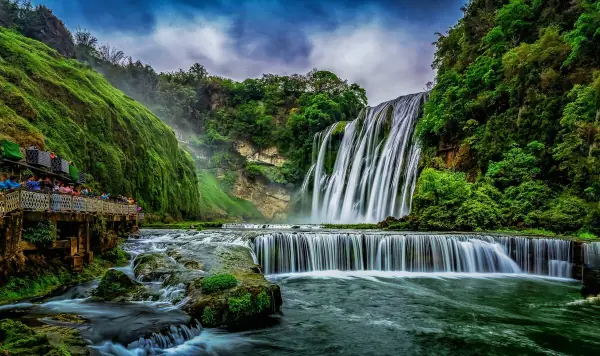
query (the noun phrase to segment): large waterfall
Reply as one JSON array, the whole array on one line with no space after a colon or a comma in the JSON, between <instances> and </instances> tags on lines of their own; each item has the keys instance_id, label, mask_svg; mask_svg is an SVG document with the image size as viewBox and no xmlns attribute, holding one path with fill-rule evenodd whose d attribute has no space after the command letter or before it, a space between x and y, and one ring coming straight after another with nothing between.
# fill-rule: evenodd
<instances>
[{"instance_id":1,"label":"large waterfall","mask_svg":"<svg viewBox=\"0 0 600 356\"><path fill-rule=\"evenodd\" d=\"M267 274L321 271L329 270L358 271L370 270L379 271L437 272L492 273L526 273L566 278L572 278L572 242L564 240L539 238L533 239L507 236L456 235L408 234L377 234L310 232L280 232L262 235L255 238L254 244L258 259Z\"/></svg>"},{"instance_id":2,"label":"large waterfall","mask_svg":"<svg viewBox=\"0 0 600 356\"><path fill-rule=\"evenodd\" d=\"M329 155L341 123L333 125L316 136L313 149L313 164L306 177L302 188L307 191L312 178L311 221L316 223L327 222L349 223L364 222L378 222L389 216L403 216L409 213L417 175L417 168L420 152L418 145L414 144L412 139L415 123L427 94L419 93L398 98L363 111L359 117L345 126L335 161L331 167Z\"/></svg>"}]
</instances>

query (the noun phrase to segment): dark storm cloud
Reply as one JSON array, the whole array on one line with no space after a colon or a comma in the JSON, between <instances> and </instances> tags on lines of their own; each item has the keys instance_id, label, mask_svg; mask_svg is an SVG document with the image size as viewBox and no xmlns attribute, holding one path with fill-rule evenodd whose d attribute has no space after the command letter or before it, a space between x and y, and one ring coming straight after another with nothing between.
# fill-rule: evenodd
<instances>
[{"instance_id":1,"label":"dark storm cloud","mask_svg":"<svg viewBox=\"0 0 600 356\"><path fill-rule=\"evenodd\" d=\"M92 30L101 40L121 48L129 55L151 64L159 70L173 70L187 67L195 62L203 63L210 72L238 79L260 76L264 73L288 73L308 71L313 67L331 70L343 77L366 86L371 104L399 95L420 90L434 77L430 65L434 51L430 44L435 39L434 32L443 32L457 21L461 14L459 9L465 0L375 0L369 1L351 0L305 1L239 0L196 1L188 0L159 1L123 0L89 1L84 0L41 0L71 27L78 25Z\"/></svg>"}]
</instances>

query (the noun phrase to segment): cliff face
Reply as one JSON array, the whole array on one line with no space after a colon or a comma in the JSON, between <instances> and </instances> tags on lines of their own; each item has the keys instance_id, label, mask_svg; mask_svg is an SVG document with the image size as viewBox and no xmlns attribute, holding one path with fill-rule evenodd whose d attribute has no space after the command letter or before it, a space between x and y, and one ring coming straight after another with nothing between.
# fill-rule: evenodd
<instances>
[{"instance_id":1,"label":"cliff face","mask_svg":"<svg viewBox=\"0 0 600 356\"><path fill-rule=\"evenodd\" d=\"M245 174L238 172L236 180L231 193L236 197L249 201L257 208L266 219L270 221L279 220L284 220L287 218L291 199L291 191L283 185L269 183L264 177L250 178Z\"/></svg>"},{"instance_id":2,"label":"cliff face","mask_svg":"<svg viewBox=\"0 0 600 356\"><path fill-rule=\"evenodd\" d=\"M52 13L50 9L44 6L37 6L36 8L20 7L5 0L0 0L0 26L8 28L15 28L25 36L42 42L54 49L62 55L71 58L75 57L75 46L71 34L62 21Z\"/></svg>"},{"instance_id":3,"label":"cliff face","mask_svg":"<svg viewBox=\"0 0 600 356\"><path fill-rule=\"evenodd\" d=\"M235 143L235 149L241 156L245 157L248 162L258 163L268 165L279 167L282 167L286 161L286 159L280 153L278 149L274 146L263 149L258 149L248 142L244 141L239 141Z\"/></svg>"},{"instance_id":4,"label":"cliff face","mask_svg":"<svg viewBox=\"0 0 600 356\"><path fill-rule=\"evenodd\" d=\"M144 208L178 217L195 217L198 212L198 182L193 161L189 154L179 148L178 143L172 130L146 108L110 85L103 76L77 61L66 59L54 50L40 42L22 36L10 30L0 28L0 135L25 146L31 143L55 152L60 156L73 161L79 168L93 177L92 183L99 190L104 190L113 194L133 195Z\"/></svg>"}]
</instances>

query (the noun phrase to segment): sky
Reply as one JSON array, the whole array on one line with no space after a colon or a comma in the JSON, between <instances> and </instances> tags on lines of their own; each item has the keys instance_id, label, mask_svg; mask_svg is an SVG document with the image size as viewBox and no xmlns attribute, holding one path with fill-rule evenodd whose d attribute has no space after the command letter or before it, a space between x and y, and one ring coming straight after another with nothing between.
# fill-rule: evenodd
<instances>
[{"instance_id":1,"label":"sky","mask_svg":"<svg viewBox=\"0 0 600 356\"><path fill-rule=\"evenodd\" d=\"M158 71L171 71L188 68L195 62L201 63L212 74L239 80L261 77L263 73L289 74L298 73L303 74L314 68L331 71L350 82L356 82L366 89L370 106L402 95L422 91L435 74L431 67L434 51L435 32L444 33L459 20L462 14L460 8L467 0L292 0L174 0L168 1L146 0L40 0L35 3L47 5L72 30L79 26L91 31L100 41L124 51L126 55L152 65Z\"/></svg>"}]
</instances>

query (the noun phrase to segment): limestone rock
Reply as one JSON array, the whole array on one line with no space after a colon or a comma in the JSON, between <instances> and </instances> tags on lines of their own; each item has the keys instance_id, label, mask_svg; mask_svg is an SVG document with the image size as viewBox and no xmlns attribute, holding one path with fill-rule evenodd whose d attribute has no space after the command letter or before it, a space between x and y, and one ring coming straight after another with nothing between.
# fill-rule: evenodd
<instances>
[{"instance_id":1,"label":"limestone rock","mask_svg":"<svg viewBox=\"0 0 600 356\"><path fill-rule=\"evenodd\" d=\"M235 143L235 149L241 156L245 157L248 162L253 162L276 166L277 167L282 167L286 163L286 159L281 155L276 147L270 147L263 149L258 149L248 142L240 141Z\"/></svg>"},{"instance_id":2,"label":"limestone rock","mask_svg":"<svg viewBox=\"0 0 600 356\"><path fill-rule=\"evenodd\" d=\"M291 198L291 192L286 188L280 185L274 184L268 184L260 180L252 180L240 173L232 189L232 194L239 198L251 201L262 214L266 218L271 220L284 219L287 215L290 206Z\"/></svg>"}]
</instances>

